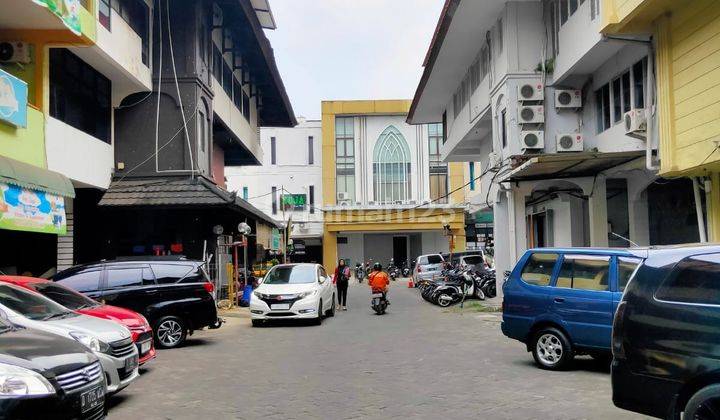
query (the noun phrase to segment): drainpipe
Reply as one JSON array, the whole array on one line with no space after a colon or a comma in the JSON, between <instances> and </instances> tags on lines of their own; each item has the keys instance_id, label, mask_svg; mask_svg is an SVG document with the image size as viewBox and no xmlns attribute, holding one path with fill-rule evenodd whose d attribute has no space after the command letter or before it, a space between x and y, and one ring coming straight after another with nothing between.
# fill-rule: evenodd
<instances>
[{"instance_id":1,"label":"drainpipe","mask_svg":"<svg viewBox=\"0 0 720 420\"><path fill-rule=\"evenodd\" d=\"M707 242L707 235L706 231L701 199L699 182L696 177L692 177L692 178L695 206L699 232L700 242L704 243Z\"/></svg>"},{"instance_id":2,"label":"drainpipe","mask_svg":"<svg viewBox=\"0 0 720 420\"><path fill-rule=\"evenodd\" d=\"M654 89L655 85L654 70L654 50L651 43L648 43L647 80L647 85L646 89L647 95L647 102L645 108L646 122L647 126L646 133L646 166L647 170L654 171L659 170L660 166L655 162L654 163L652 154L653 146L653 131L654 97Z\"/></svg>"}]
</instances>

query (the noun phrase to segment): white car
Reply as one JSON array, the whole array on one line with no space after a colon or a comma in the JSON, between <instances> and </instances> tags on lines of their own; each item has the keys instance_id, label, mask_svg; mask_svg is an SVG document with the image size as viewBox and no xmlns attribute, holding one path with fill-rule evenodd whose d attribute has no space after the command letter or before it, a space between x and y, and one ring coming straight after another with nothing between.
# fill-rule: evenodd
<instances>
[{"instance_id":1,"label":"white car","mask_svg":"<svg viewBox=\"0 0 720 420\"><path fill-rule=\"evenodd\" d=\"M106 381L106 393L113 394L124 388L138 377L138 349L132 341L130 331L124 326L116 322L76 313L38 293L0 281L0 312L4 313L9 321L17 325L53 333L76 340L93 351L100 361Z\"/></svg>"},{"instance_id":2,"label":"white car","mask_svg":"<svg viewBox=\"0 0 720 420\"><path fill-rule=\"evenodd\" d=\"M257 326L265 321L275 319L311 319L320 324L324 316L334 316L335 289L332 280L320 264L282 264L271 268L253 293L250 300L250 309L253 326Z\"/></svg>"}]
</instances>

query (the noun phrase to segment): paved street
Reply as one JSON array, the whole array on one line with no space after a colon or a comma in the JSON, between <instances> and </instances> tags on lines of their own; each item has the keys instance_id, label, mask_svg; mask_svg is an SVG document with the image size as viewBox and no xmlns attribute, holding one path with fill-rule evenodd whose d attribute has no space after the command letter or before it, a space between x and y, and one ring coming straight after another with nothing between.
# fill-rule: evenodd
<instances>
[{"instance_id":1,"label":"paved street","mask_svg":"<svg viewBox=\"0 0 720 420\"><path fill-rule=\"evenodd\" d=\"M555 373L538 370L521 344L504 338L499 330L499 314L448 312L424 302L415 291L398 282L393 284L390 312L384 316L372 315L366 285L350 287L349 311L339 313L319 327L290 325L252 329L248 319L231 318L221 330L198 332L184 348L160 352L157 360L151 362L140 380L111 400L110 419L166 418L171 419L200 418L287 419L319 418L336 419L367 418L475 418L612 419L641 418L612 406L608 371L591 360L580 360L573 372Z\"/></svg>"}]
</instances>

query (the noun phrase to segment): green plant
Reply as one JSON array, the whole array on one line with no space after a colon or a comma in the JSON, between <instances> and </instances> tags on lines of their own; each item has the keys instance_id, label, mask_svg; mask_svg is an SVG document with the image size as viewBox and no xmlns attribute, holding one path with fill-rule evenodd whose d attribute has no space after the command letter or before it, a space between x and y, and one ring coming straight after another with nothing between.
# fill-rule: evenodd
<instances>
[{"instance_id":1,"label":"green plant","mask_svg":"<svg viewBox=\"0 0 720 420\"><path fill-rule=\"evenodd\" d=\"M554 58L550 58L550 59L545 60L545 70L546 74L552 74L554 70ZM542 70L542 62L541 62L539 63L538 63L535 69L535 71L541 72Z\"/></svg>"}]
</instances>

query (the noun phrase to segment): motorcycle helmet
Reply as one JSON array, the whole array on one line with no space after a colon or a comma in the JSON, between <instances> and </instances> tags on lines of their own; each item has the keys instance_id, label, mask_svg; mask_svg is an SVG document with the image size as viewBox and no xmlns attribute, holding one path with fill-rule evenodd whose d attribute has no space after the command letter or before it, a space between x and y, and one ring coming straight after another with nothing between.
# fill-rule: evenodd
<instances>
[{"instance_id":1,"label":"motorcycle helmet","mask_svg":"<svg viewBox=\"0 0 720 420\"><path fill-rule=\"evenodd\" d=\"M374 271L382 271L382 267L380 263L379 262L375 262L377 263L374 263L373 268Z\"/></svg>"}]
</instances>

